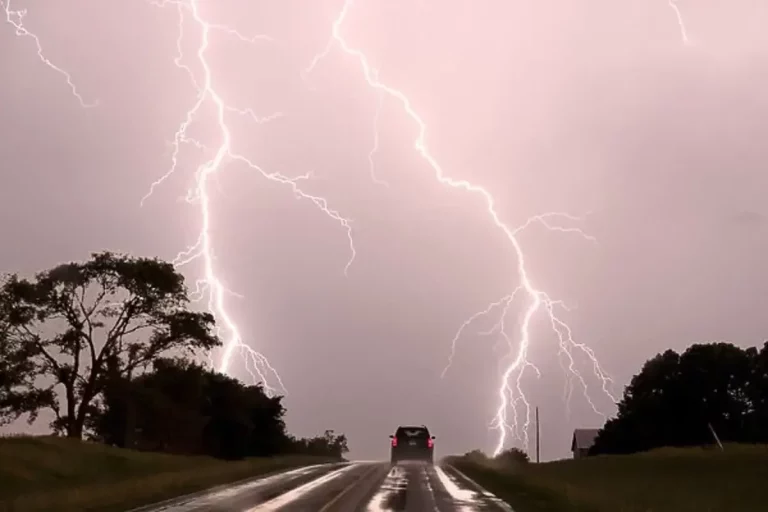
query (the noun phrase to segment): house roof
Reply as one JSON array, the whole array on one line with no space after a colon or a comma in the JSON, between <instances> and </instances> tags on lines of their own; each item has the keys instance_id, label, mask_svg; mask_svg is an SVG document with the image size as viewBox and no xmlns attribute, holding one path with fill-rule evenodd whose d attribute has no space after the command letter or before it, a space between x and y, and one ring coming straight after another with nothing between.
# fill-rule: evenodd
<instances>
[{"instance_id":1,"label":"house roof","mask_svg":"<svg viewBox=\"0 0 768 512\"><path fill-rule=\"evenodd\" d=\"M573 434L571 447L571 451L578 449L587 449L591 448L595 441L600 429L575 429Z\"/></svg>"}]
</instances>

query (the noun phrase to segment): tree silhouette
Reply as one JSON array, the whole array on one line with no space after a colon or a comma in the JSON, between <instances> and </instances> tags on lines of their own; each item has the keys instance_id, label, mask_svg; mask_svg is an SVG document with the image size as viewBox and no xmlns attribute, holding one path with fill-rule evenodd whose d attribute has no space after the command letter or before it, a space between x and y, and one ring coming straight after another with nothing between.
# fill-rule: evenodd
<instances>
[{"instance_id":1,"label":"tree silhouette","mask_svg":"<svg viewBox=\"0 0 768 512\"><path fill-rule=\"evenodd\" d=\"M285 410L280 396L268 396L262 385L246 386L236 380L183 359L158 359L153 366L153 370L132 379L125 377L110 379L104 390L102 406L93 423L93 429L98 439L109 444L146 450L185 454L205 454L224 459L238 459L250 456L269 456L287 452L302 453L336 457L346 450L346 438L327 431L324 436L309 440L294 440L287 435L284 419Z\"/></svg>"},{"instance_id":2,"label":"tree silhouette","mask_svg":"<svg viewBox=\"0 0 768 512\"><path fill-rule=\"evenodd\" d=\"M201 416L208 419L203 430L203 443L206 453L225 459L236 459L251 455L250 450L255 426L252 421L251 407L255 406L251 392L239 382L225 375L209 372L206 376L206 398L201 412ZM267 421L277 422L280 418L263 418ZM270 439L271 443L278 443L281 439ZM284 432L278 434L283 437Z\"/></svg>"},{"instance_id":3,"label":"tree silhouette","mask_svg":"<svg viewBox=\"0 0 768 512\"><path fill-rule=\"evenodd\" d=\"M282 404L282 396L267 396L262 385L250 386L245 388L248 418L252 427L248 452L249 456L270 456L290 450L289 438L286 432L286 425L284 419L286 411Z\"/></svg>"},{"instance_id":4,"label":"tree silhouette","mask_svg":"<svg viewBox=\"0 0 768 512\"><path fill-rule=\"evenodd\" d=\"M487 455L482 450L478 449L474 449L466 453L461 457L463 457L469 460L478 461L488 461L489 459Z\"/></svg>"},{"instance_id":5,"label":"tree silhouette","mask_svg":"<svg viewBox=\"0 0 768 512\"><path fill-rule=\"evenodd\" d=\"M768 442L768 341L766 341L760 351L753 355L752 368L748 390L748 396L751 407L751 412L745 429L747 433L748 441L753 442L765 443Z\"/></svg>"},{"instance_id":6,"label":"tree silhouette","mask_svg":"<svg viewBox=\"0 0 768 512\"><path fill-rule=\"evenodd\" d=\"M57 416L53 427L71 437L80 438L89 419L95 410L95 399L102 391L110 373L112 378L129 375L168 351L210 349L220 344L212 329L215 322L211 314L188 311L189 300L183 278L171 264L156 259L138 258L103 252L82 263L67 263L37 274L32 280L10 276L0 288L0 316L4 323L4 352L26 355L26 366L17 360L11 375L25 375L20 382L28 393L41 393L45 403L38 402L35 407L49 406ZM11 414L30 411L30 401L10 403ZM54 384L37 391L31 386L36 377L45 377Z\"/></svg>"},{"instance_id":7,"label":"tree silhouette","mask_svg":"<svg viewBox=\"0 0 768 512\"><path fill-rule=\"evenodd\" d=\"M344 434L337 434L332 430L326 430L322 436L317 436L310 438L301 438L289 437L290 445L289 450L294 453L299 453L311 455L336 457L340 458L349 451L348 446L348 442Z\"/></svg>"},{"instance_id":8,"label":"tree silhouette","mask_svg":"<svg viewBox=\"0 0 768 512\"><path fill-rule=\"evenodd\" d=\"M94 432L99 438L108 444L145 450L184 454L206 454L203 444L203 430L208 420L203 415L203 408L208 400L206 385L206 369L185 360L159 359L154 362L152 371L132 379L125 377L110 380L104 389L102 409L95 415Z\"/></svg>"},{"instance_id":9,"label":"tree silhouette","mask_svg":"<svg viewBox=\"0 0 768 512\"><path fill-rule=\"evenodd\" d=\"M509 465L510 466L525 464L529 463L529 457L526 452L518 448L514 447L503 451L494 457L494 460L505 466Z\"/></svg>"},{"instance_id":10,"label":"tree silhouette","mask_svg":"<svg viewBox=\"0 0 768 512\"><path fill-rule=\"evenodd\" d=\"M597 437L590 453L631 453L663 446L690 446L714 443L710 427L714 429L722 441L741 441L754 440L754 431L759 429L757 425L756 407L761 409L760 414L765 414L764 406L756 400L766 388L755 383L755 375L758 352L755 348L744 350L728 343L695 344L680 355L670 349L646 362L640 373L633 377L618 406L618 416L608 421ZM768 363L768 348L763 347L764 361Z\"/></svg>"},{"instance_id":11,"label":"tree silhouette","mask_svg":"<svg viewBox=\"0 0 768 512\"><path fill-rule=\"evenodd\" d=\"M4 314L7 308L0 307L0 425L4 425L17 419L25 413L29 413L29 423L35 421L38 412L45 404L50 403L53 397L51 391L35 389L34 384L37 368L29 346L17 346L9 335L10 325Z\"/></svg>"}]
</instances>

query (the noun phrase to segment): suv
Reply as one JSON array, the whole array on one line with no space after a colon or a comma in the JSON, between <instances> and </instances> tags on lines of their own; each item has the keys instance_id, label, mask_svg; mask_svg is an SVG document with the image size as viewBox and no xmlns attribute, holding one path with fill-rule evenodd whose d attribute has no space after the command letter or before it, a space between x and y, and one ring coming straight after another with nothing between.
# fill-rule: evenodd
<instances>
[{"instance_id":1,"label":"suv","mask_svg":"<svg viewBox=\"0 0 768 512\"><path fill-rule=\"evenodd\" d=\"M391 463L396 464L403 460L415 460L433 463L433 453L435 436L432 436L426 426L402 426L398 427L395 434L389 436L391 440Z\"/></svg>"}]
</instances>

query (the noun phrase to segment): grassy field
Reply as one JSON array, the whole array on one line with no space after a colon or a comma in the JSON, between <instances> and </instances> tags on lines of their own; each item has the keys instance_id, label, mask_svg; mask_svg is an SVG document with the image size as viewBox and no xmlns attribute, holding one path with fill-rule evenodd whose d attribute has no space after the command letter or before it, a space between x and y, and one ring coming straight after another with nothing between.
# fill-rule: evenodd
<instances>
[{"instance_id":1,"label":"grassy field","mask_svg":"<svg viewBox=\"0 0 768 512\"><path fill-rule=\"evenodd\" d=\"M49 511L124 511L130 508L193 492L214 486L283 469L327 461L314 457L290 457L227 462L205 457L185 457L117 449L98 444L53 437L0 437L0 511L26 512Z\"/></svg>"},{"instance_id":2,"label":"grassy field","mask_svg":"<svg viewBox=\"0 0 768 512\"><path fill-rule=\"evenodd\" d=\"M768 508L768 446L726 445L724 452L711 449L664 449L628 456L604 456L503 468L488 462L471 461L464 458L449 458L449 462L487 489L506 501L518 512L563 511L590 512L765 512Z\"/></svg>"}]
</instances>

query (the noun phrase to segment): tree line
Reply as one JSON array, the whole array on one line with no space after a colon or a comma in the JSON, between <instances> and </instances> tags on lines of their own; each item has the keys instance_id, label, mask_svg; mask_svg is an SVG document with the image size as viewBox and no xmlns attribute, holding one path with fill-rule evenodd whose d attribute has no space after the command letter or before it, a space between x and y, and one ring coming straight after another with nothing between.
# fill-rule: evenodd
<instances>
[{"instance_id":1,"label":"tree line","mask_svg":"<svg viewBox=\"0 0 768 512\"><path fill-rule=\"evenodd\" d=\"M25 279L16 274L6 275L0 283L0 426L27 416L30 425L44 409L52 411L54 419L50 425L53 433L79 439L86 438L121 447L181 454L209 455L226 459L283 454L307 454L341 458L348 450L346 436L329 431L312 438L296 438L287 432L282 396L270 396L261 384L249 386L195 362L195 357L222 345L216 333L214 317L209 313L193 311L184 278L171 263L101 251L84 262L65 263Z\"/></svg>"},{"instance_id":2,"label":"tree line","mask_svg":"<svg viewBox=\"0 0 768 512\"><path fill-rule=\"evenodd\" d=\"M648 360L626 388L618 405L618 414L603 425L589 454L627 454L667 446L679 447L713 445L717 443L768 443L768 341L761 347L741 348L728 343L720 342L707 344L695 344L680 354L670 349Z\"/></svg>"}]
</instances>

